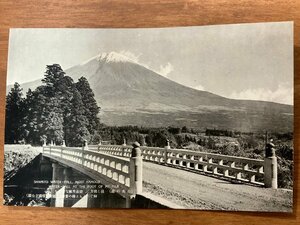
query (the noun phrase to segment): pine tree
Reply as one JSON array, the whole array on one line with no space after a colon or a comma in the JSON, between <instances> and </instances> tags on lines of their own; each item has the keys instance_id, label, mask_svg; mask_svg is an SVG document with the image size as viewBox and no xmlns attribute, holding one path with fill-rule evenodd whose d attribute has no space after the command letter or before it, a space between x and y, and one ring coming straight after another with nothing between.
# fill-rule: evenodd
<instances>
[{"instance_id":1,"label":"pine tree","mask_svg":"<svg viewBox=\"0 0 300 225\"><path fill-rule=\"evenodd\" d=\"M33 93L31 90L27 92L27 97L25 101L26 119L26 130L25 132L27 140L34 144L42 144L44 139L61 143L64 138L64 111L68 106L67 101L70 101L71 95L68 91L68 86L73 85L71 77L69 82L66 82L67 79L63 70L57 63L52 65L47 65L44 79L43 80L43 85L39 86Z\"/></svg>"},{"instance_id":2,"label":"pine tree","mask_svg":"<svg viewBox=\"0 0 300 225\"><path fill-rule=\"evenodd\" d=\"M71 101L70 117L66 119L68 119L68 123L66 125L65 129L65 133L66 141L69 146L82 146L85 140L89 141L90 139L90 134L87 127L88 125L88 120L85 115L84 116L85 111L81 96L75 85L74 84L73 91L73 97Z\"/></svg>"},{"instance_id":3,"label":"pine tree","mask_svg":"<svg viewBox=\"0 0 300 225\"><path fill-rule=\"evenodd\" d=\"M55 115L62 111L61 110L58 103L54 97L50 98L46 96L46 86L39 86L36 90L32 92L31 90L28 91L26 97L24 106L26 126L25 127L26 140L33 144L41 144L45 138L48 138L48 141L53 140L60 139L55 137L49 132L49 128L51 125L49 115L53 116L55 113ZM51 137L46 136L50 135Z\"/></svg>"},{"instance_id":4,"label":"pine tree","mask_svg":"<svg viewBox=\"0 0 300 225\"><path fill-rule=\"evenodd\" d=\"M16 82L13 87L8 94L6 98L6 115L5 136L5 143L18 143L23 137L23 107L24 99L22 96L22 89L18 83Z\"/></svg>"},{"instance_id":5,"label":"pine tree","mask_svg":"<svg viewBox=\"0 0 300 225\"><path fill-rule=\"evenodd\" d=\"M94 135L99 128L100 124L100 120L98 116L100 109L97 104L94 93L89 84L89 83L85 77L81 77L76 84L77 89L81 95L84 108L84 115L87 117L88 121L88 125L87 127L91 135Z\"/></svg>"},{"instance_id":6,"label":"pine tree","mask_svg":"<svg viewBox=\"0 0 300 225\"><path fill-rule=\"evenodd\" d=\"M47 97L54 97L55 94L61 90L59 90L60 82L64 77L65 73L59 64L54 64L52 65L47 65L46 67L45 78L41 81L45 84L46 88L46 93Z\"/></svg>"},{"instance_id":7,"label":"pine tree","mask_svg":"<svg viewBox=\"0 0 300 225\"><path fill-rule=\"evenodd\" d=\"M61 106L60 100L54 97L49 99L46 103L43 111L45 120L44 119L42 129L40 132L48 138L48 140L53 141L56 143L62 143L64 136L63 122L64 120L63 116L63 112L60 106ZM39 137L42 138L44 137Z\"/></svg>"},{"instance_id":8,"label":"pine tree","mask_svg":"<svg viewBox=\"0 0 300 225\"><path fill-rule=\"evenodd\" d=\"M36 116L33 114L35 113L34 109L35 103L34 93L30 88L26 94L26 97L24 101L24 121L25 125L24 132L24 137L27 143L33 143L33 137L35 132L36 124Z\"/></svg>"},{"instance_id":9,"label":"pine tree","mask_svg":"<svg viewBox=\"0 0 300 225\"><path fill-rule=\"evenodd\" d=\"M48 140L52 140L57 142L61 142L66 138L67 134L66 126L69 122L71 114L71 107L72 109L71 101L73 97L73 89L74 83L71 77L65 76L65 72L64 72L59 64L55 64L51 65L47 65L47 69L45 73L45 78L42 80L44 84L44 96L48 98L48 102L41 107L45 110L42 123L48 123L43 128L43 134Z\"/></svg>"}]
</instances>

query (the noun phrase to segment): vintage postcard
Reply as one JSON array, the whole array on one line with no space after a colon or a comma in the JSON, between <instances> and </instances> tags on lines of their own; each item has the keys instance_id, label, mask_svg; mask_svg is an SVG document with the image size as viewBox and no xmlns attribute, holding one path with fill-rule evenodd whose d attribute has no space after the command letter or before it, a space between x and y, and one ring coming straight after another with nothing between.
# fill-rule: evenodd
<instances>
[{"instance_id":1,"label":"vintage postcard","mask_svg":"<svg viewBox=\"0 0 300 225\"><path fill-rule=\"evenodd\" d=\"M294 120L293 85L293 22L262 23L162 28L114 29L35 29L23 28L10 30L6 100L4 205L17 206L120 208L156 208L280 212L293 212L293 129Z\"/></svg>"}]
</instances>

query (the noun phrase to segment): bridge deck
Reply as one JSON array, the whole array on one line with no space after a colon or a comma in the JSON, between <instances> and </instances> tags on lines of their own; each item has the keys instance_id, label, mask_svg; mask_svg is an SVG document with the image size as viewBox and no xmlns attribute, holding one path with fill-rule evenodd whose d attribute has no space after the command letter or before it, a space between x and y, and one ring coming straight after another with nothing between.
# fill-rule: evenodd
<instances>
[{"instance_id":1,"label":"bridge deck","mask_svg":"<svg viewBox=\"0 0 300 225\"><path fill-rule=\"evenodd\" d=\"M148 162L144 162L143 167L143 175L144 187L143 191L152 193L157 196L162 197L176 204L187 208L223 210L264 211L282 211L291 212L292 206L292 191L279 189L276 190L242 184L235 184L218 179L186 171L168 167Z\"/></svg>"}]
</instances>

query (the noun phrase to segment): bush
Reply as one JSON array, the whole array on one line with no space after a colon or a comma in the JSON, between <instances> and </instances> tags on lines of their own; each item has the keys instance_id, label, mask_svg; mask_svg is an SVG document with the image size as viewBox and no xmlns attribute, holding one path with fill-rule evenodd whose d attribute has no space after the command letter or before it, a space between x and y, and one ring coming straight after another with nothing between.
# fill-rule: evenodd
<instances>
[{"instance_id":1,"label":"bush","mask_svg":"<svg viewBox=\"0 0 300 225\"><path fill-rule=\"evenodd\" d=\"M281 188L287 188L292 189L293 185L293 161L289 160L286 160L280 157L278 157L278 187Z\"/></svg>"}]
</instances>

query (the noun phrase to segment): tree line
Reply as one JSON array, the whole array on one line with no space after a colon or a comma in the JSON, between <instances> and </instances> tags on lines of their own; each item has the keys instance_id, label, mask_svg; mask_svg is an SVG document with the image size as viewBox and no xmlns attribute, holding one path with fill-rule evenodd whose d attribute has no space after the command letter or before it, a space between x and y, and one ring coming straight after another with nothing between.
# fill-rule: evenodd
<instances>
[{"instance_id":1,"label":"tree line","mask_svg":"<svg viewBox=\"0 0 300 225\"><path fill-rule=\"evenodd\" d=\"M92 141L99 136L97 132L100 125L98 114L100 110L94 97L94 94L86 78L82 77L75 83L71 77L67 76L59 64L46 65L46 71L42 80L42 84L34 90L29 89L23 98L22 89L18 83L15 84L6 97L6 114L5 137L5 143L9 144L22 142L37 145L43 144L44 140L48 142L53 141L60 145L64 139L68 146L81 146L85 140Z\"/></svg>"}]
</instances>

